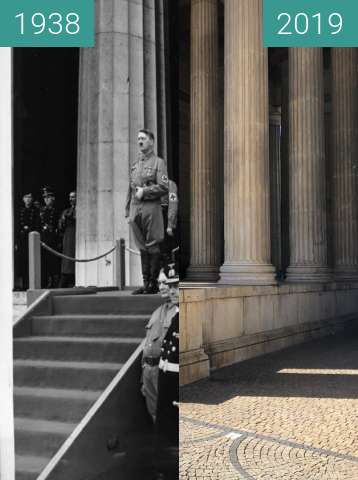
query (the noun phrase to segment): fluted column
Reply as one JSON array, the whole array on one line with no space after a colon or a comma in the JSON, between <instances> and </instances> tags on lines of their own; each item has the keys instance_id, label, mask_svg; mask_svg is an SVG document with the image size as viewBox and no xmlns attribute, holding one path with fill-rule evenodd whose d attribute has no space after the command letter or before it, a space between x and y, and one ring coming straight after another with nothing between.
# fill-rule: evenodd
<instances>
[{"instance_id":1,"label":"fluted column","mask_svg":"<svg viewBox=\"0 0 358 480\"><path fill-rule=\"evenodd\" d=\"M358 274L358 89L357 48L333 48L331 52L332 66L332 142L333 164L333 215L334 237L334 272L336 280L358 280Z\"/></svg>"},{"instance_id":2,"label":"fluted column","mask_svg":"<svg viewBox=\"0 0 358 480\"><path fill-rule=\"evenodd\" d=\"M287 270L287 280L295 282L323 282L329 280L329 271L327 265L326 201L325 168L324 123L323 57L322 49L316 48L291 48L289 53L289 164L290 200L290 265Z\"/></svg>"},{"instance_id":3,"label":"fluted column","mask_svg":"<svg viewBox=\"0 0 358 480\"><path fill-rule=\"evenodd\" d=\"M96 38L95 47L81 49L79 75L79 115L77 193L77 242L76 255L80 258L91 258L109 250L117 239L124 238L127 245L136 248L133 237L124 213L130 169L138 154L137 135L139 129L145 127L157 134L157 73L155 43L156 11L159 1L148 0L95 0L95 28ZM112 286L116 278L115 256L111 255L108 260L76 264L76 285ZM126 252L126 284L137 285L141 283L141 270L139 257Z\"/></svg>"},{"instance_id":4,"label":"fluted column","mask_svg":"<svg viewBox=\"0 0 358 480\"><path fill-rule=\"evenodd\" d=\"M274 284L274 270L270 262L270 222L269 199L269 149L268 140L269 130L268 107L268 70L267 49L262 48L262 0L226 0L225 5L225 113L224 126L225 130L224 147L225 236L225 261L221 269L221 283L240 284Z\"/></svg>"},{"instance_id":5,"label":"fluted column","mask_svg":"<svg viewBox=\"0 0 358 480\"><path fill-rule=\"evenodd\" d=\"M218 7L217 0L192 0L191 5L191 196L191 259L189 268L187 272L187 278L191 280L216 281L218 277L220 258L220 232L219 187L218 183L219 175L219 136L218 111L219 107L218 72Z\"/></svg>"}]
</instances>

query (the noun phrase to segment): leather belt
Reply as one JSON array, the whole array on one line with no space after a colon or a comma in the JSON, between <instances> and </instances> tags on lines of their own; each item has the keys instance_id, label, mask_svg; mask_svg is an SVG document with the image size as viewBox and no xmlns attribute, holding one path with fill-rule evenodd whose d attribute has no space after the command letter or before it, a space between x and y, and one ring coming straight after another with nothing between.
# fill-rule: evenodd
<instances>
[{"instance_id":1,"label":"leather belt","mask_svg":"<svg viewBox=\"0 0 358 480\"><path fill-rule=\"evenodd\" d=\"M150 366L155 366L159 365L160 357L144 357L143 359L143 363L145 363Z\"/></svg>"}]
</instances>

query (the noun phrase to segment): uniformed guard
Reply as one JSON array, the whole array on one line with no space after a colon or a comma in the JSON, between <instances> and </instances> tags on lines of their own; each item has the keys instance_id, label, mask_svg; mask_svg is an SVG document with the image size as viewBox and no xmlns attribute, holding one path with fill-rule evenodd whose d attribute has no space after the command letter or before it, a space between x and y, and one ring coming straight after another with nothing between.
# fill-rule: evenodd
<instances>
[{"instance_id":1,"label":"uniformed guard","mask_svg":"<svg viewBox=\"0 0 358 480\"><path fill-rule=\"evenodd\" d=\"M179 291L179 276L172 278L168 278L167 283L169 287L169 294L171 302L175 305L175 314L164 338L161 353L159 364L158 387L158 395L156 419L156 443L157 447L156 456L156 462L158 473L157 478L166 479L178 478L174 476L178 469L179 424L179 410L178 406L179 398Z\"/></svg>"},{"instance_id":2,"label":"uniformed guard","mask_svg":"<svg viewBox=\"0 0 358 480\"><path fill-rule=\"evenodd\" d=\"M39 210L33 204L33 197L32 193L26 193L23 197L24 206L20 209L16 232L16 237L15 252L16 250L15 260L16 264L15 269L18 275L21 279L22 289L27 290L28 288L29 269L28 244L28 234L32 231L40 231L40 225Z\"/></svg>"},{"instance_id":3,"label":"uniformed guard","mask_svg":"<svg viewBox=\"0 0 358 480\"><path fill-rule=\"evenodd\" d=\"M58 226L59 232L63 235L62 244L62 253L67 256L73 258L75 257L76 237L76 192L72 191L69 196L70 207L63 211L60 217ZM62 259L61 266L61 275L59 287L61 288L68 287L73 287L75 283L75 262L67 259Z\"/></svg>"},{"instance_id":4,"label":"uniformed guard","mask_svg":"<svg viewBox=\"0 0 358 480\"><path fill-rule=\"evenodd\" d=\"M142 273L144 286L133 292L134 294L157 293L158 289L157 279L160 271L160 244L164 238L164 226L161 205L161 197L168 192L168 181L166 163L154 153L154 134L148 130L143 129L138 132L138 144L140 152L140 157L131 168L130 175L130 183L127 198L125 216L129 218L135 240L141 254Z\"/></svg>"},{"instance_id":5,"label":"uniformed guard","mask_svg":"<svg viewBox=\"0 0 358 480\"><path fill-rule=\"evenodd\" d=\"M163 267L172 261L171 251L177 247L179 241L176 234L177 229L178 211L178 191L176 183L170 179L169 181L168 194L162 197L161 201L164 223L164 227L165 235L164 240L161 245L162 263Z\"/></svg>"},{"instance_id":6,"label":"uniformed guard","mask_svg":"<svg viewBox=\"0 0 358 480\"><path fill-rule=\"evenodd\" d=\"M171 303L175 306L175 313L163 341L159 364L158 391L157 414L157 430L160 434L164 434L171 443L176 444L178 441L178 420L179 380L179 280L179 276L172 278L168 278L167 283L169 287L169 295Z\"/></svg>"},{"instance_id":7,"label":"uniformed guard","mask_svg":"<svg viewBox=\"0 0 358 480\"><path fill-rule=\"evenodd\" d=\"M158 278L159 290L162 296L166 301L160 307L155 310L146 326L146 338L143 351L142 364L142 392L145 397L148 411L152 418L155 423L156 414L158 391L158 383L159 363L162 344L164 338L171 323L172 319L176 312L176 305L170 302L169 287L166 283L167 278L162 270Z\"/></svg>"},{"instance_id":8,"label":"uniformed guard","mask_svg":"<svg viewBox=\"0 0 358 480\"><path fill-rule=\"evenodd\" d=\"M55 207L55 195L48 187L43 189L43 198L45 205L40 208L41 237L41 241L53 249L57 250L59 241L58 234L59 213ZM56 288L58 285L60 266L59 258L52 253L43 248L41 252L42 276L42 288Z\"/></svg>"}]
</instances>

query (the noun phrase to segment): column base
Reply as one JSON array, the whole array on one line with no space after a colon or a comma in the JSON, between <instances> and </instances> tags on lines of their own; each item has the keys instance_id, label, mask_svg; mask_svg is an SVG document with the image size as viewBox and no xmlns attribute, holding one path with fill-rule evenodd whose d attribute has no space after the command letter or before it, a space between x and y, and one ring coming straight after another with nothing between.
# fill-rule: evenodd
<instances>
[{"instance_id":1,"label":"column base","mask_svg":"<svg viewBox=\"0 0 358 480\"><path fill-rule=\"evenodd\" d=\"M244 264L224 263L220 270L220 278L219 283L229 285L273 285L277 284L275 268L269 264Z\"/></svg>"},{"instance_id":2,"label":"column base","mask_svg":"<svg viewBox=\"0 0 358 480\"><path fill-rule=\"evenodd\" d=\"M216 283L219 278L219 266L201 265L191 265L187 270L185 279L186 281L201 282L212 282Z\"/></svg>"},{"instance_id":3,"label":"column base","mask_svg":"<svg viewBox=\"0 0 358 480\"><path fill-rule=\"evenodd\" d=\"M289 266L287 270L286 277L286 281L290 283L327 283L333 280L332 273L328 267L314 266L315 265L309 266L301 266Z\"/></svg>"},{"instance_id":4,"label":"column base","mask_svg":"<svg viewBox=\"0 0 358 480\"><path fill-rule=\"evenodd\" d=\"M334 280L338 282L354 282L358 281L358 266L355 266L344 265L340 266L336 266L333 273L334 275Z\"/></svg>"}]
</instances>

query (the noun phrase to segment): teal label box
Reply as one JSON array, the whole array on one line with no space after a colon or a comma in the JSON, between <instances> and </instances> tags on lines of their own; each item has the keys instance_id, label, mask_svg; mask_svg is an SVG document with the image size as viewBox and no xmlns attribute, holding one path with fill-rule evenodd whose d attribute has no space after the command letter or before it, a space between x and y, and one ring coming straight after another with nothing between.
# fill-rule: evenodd
<instances>
[{"instance_id":1,"label":"teal label box","mask_svg":"<svg viewBox=\"0 0 358 480\"><path fill-rule=\"evenodd\" d=\"M265 47L358 47L358 0L263 0L263 43Z\"/></svg>"},{"instance_id":2,"label":"teal label box","mask_svg":"<svg viewBox=\"0 0 358 480\"><path fill-rule=\"evenodd\" d=\"M94 0L6 0L1 2L0 23L0 47L94 47Z\"/></svg>"}]
</instances>

